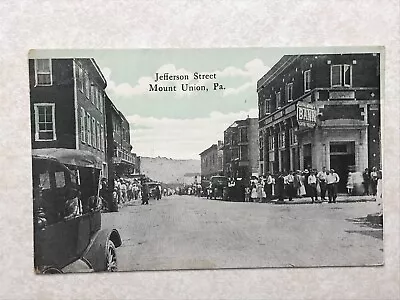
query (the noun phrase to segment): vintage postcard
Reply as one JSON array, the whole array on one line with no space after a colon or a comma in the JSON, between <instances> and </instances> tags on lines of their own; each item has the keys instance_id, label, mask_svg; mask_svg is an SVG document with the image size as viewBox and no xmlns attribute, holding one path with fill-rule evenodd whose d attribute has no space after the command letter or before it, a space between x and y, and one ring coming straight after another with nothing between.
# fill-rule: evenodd
<instances>
[{"instance_id":1,"label":"vintage postcard","mask_svg":"<svg viewBox=\"0 0 400 300\"><path fill-rule=\"evenodd\" d=\"M117 271L301 267L378 266L384 263L382 188L381 108L384 51L382 47L336 48L259 48L103 50L31 50L29 54L29 74L31 121L34 243L34 270L40 274Z\"/></svg>"}]
</instances>

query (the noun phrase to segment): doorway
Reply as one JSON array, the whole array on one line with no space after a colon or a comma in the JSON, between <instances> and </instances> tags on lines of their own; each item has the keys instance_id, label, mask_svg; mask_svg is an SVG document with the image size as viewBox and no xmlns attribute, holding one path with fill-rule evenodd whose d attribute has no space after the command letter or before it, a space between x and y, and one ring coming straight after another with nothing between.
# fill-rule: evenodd
<instances>
[{"instance_id":1,"label":"doorway","mask_svg":"<svg viewBox=\"0 0 400 300\"><path fill-rule=\"evenodd\" d=\"M355 142L331 142L330 145L330 168L335 170L338 175L339 175L340 179L338 186L338 193L346 193L347 189L346 188L349 170L353 170L355 166Z\"/></svg>"}]
</instances>

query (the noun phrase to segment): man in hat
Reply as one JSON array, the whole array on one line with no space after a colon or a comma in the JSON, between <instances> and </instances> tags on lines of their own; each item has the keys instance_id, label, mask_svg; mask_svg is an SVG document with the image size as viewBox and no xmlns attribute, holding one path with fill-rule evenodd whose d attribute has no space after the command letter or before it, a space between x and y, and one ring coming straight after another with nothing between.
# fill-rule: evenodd
<instances>
[{"instance_id":1,"label":"man in hat","mask_svg":"<svg viewBox=\"0 0 400 300\"><path fill-rule=\"evenodd\" d=\"M321 191L321 200L325 200L325 198L327 187L327 181L326 183L327 176L328 174L325 166L324 166L321 171L317 174L317 179L319 183Z\"/></svg>"},{"instance_id":2,"label":"man in hat","mask_svg":"<svg viewBox=\"0 0 400 300\"><path fill-rule=\"evenodd\" d=\"M329 203L336 203L337 193L337 184L338 184L340 180L339 175L335 172L334 168L333 170L332 168L327 176L327 187L328 193Z\"/></svg>"}]
</instances>

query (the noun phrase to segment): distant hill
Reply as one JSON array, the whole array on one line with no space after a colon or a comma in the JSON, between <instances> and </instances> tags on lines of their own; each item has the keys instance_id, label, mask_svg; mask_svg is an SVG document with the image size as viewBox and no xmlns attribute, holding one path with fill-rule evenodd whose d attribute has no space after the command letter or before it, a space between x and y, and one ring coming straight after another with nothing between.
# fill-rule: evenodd
<instances>
[{"instance_id":1,"label":"distant hill","mask_svg":"<svg viewBox=\"0 0 400 300\"><path fill-rule=\"evenodd\" d=\"M157 157L153 158L149 157L141 157L141 173L147 176L152 179L160 182L173 184L186 182L184 181L187 180L187 176L191 173L192 174L200 173L201 167L200 160L178 160L169 158L161 157Z\"/></svg>"}]
</instances>

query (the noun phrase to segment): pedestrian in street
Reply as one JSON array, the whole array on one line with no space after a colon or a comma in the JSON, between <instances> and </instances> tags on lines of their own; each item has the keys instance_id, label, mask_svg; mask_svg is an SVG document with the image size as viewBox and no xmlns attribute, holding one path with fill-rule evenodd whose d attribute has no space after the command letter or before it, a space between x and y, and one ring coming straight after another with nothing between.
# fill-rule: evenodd
<instances>
[{"instance_id":1,"label":"pedestrian in street","mask_svg":"<svg viewBox=\"0 0 400 300\"><path fill-rule=\"evenodd\" d=\"M326 200L327 183L326 181L327 177L328 174L325 165L319 173L318 171L317 178L318 182L320 187L321 193L320 192L321 201Z\"/></svg>"},{"instance_id":2,"label":"pedestrian in street","mask_svg":"<svg viewBox=\"0 0 400 300\"><path fill-rule=\"evenodd\" d=\"M269 172L267 172L265 183L265 192L267 201L270 201L272 198L272 192L273 178Z\"/></svg>"},{"instance_id":3,"label":"pedestrian in street","mask_svg":"<svg viewBox=\"0 0 400 300\"><path fill-rule=\"evenodd\" d=\"M363 177L363 183L364 191L363 195L369 195L370 178L370 175L368 167L367 169L366 167L362 175Z\"/></svg>"},{"instance_id":4,"label":"pedestrian in street","mask_svg":"<svg viewBox=\"0 0 400 300\"><path fill-rule=\"evenodd\" d=\"M373 166L372 171L370 174L370 179L372 192L373 196L376 196L377 192L377 188L378 176L377 168Z\"/></svg>"},{"instance_id":5,"label":"pedestrian in street","mask_svg":"<svg viewBox=\"0 0 400 300\"><path fill-rule=\"evenodd\" d=\"M308 183L308 178L310 174L308 169L305 169L303 173L304 179L304 183L306 195L304 196L309 196L310 194L310 189Z\"/></svg>"},{"instance_id":6,"label":"pedestrian in street","mask_svg":"<svg viewBox=\"0 0 400 300\"><path fill-rule=\"evenodd\" d=\"M337 193L337 184L339 183L340 179L338 175L335 171L334 169L331 169L327 177L327 185L328 193L329 203L336 203Z\"/></svg>"},{"instance_id":7,"label":"pedestrian in street","mask_svg":"<svg viewBox=\"0 0 400 300\"><path fill-rule=\"evenodd\" d=\"M353 178L353 174L354 173L350 172L348 174L347 182L346 186L348 195L351 196L353 194L354 184Z\"/></svg>"},{"instance_id":8,"label":"pedestrian in street","mask_svg":"<svg viewBox=\"0 0 400 300\"><path fill-rule=\"evenodd\" d=\"M246 186L245 189L245 202L249 202L250 200L250 195L251 191L249 186Z\"/></svg>"},{"instance_id":9,"label":"pedestrian in street","mask_svg":"<svg viewBox=\"0 0 400 300\"><path fill-rule=\"evenodd\" d=\"M284 176L282 172L279 172L276 181L276 186L277 192L276 190L278 197L278 201L280 202L284 202L284 197L285 181Z\"/></svg>"},{"instance_id":10,"label":"pedestrian in street","mask_svg":"<svg viewBox=\"0 0 400 300\"><path fill-rule=\"evenodd\" d=\"M310 194L312 202L313 203L318 201L317 188L317 180L316 173L315 171L311 171L310 175L308 177L308 183L310 191Z\"/></svg>"},{"instance_id":11,"label":"pedestrian in street","mask_svg":"<svg viewBox=\"0 0 400 300\"><path fill-rule=\"evenodd\" d=\"M149 194L148 185L146 184L142 184L142 191L141 189L142 203L140 204L144 205L148 205L149 203Z\"/></svg>"},{"instance_id":12,"label":"pedestrian in street","mask_svg":"<svg viewBox=\"0 0 400 300\"><path fill-rule=\"evenodd\" d=\"M252 202L256 202L257 197L258 199L257 187L255 182L253 182L251 188L250 201Z\"/></svg>"},{"instance_id":13,"label":"pedestrian in street","mask_svg":"<svg viewBox=\"0 0 400 300\"><path fill-rule=\"evenodd\" d=\"M295 194L294 185L294 178L293 171L289 171L289 172L285 177L285 187L286 193L289 199L289 201L293 201L293 198Z\"/></svg>"}]
</instances>

